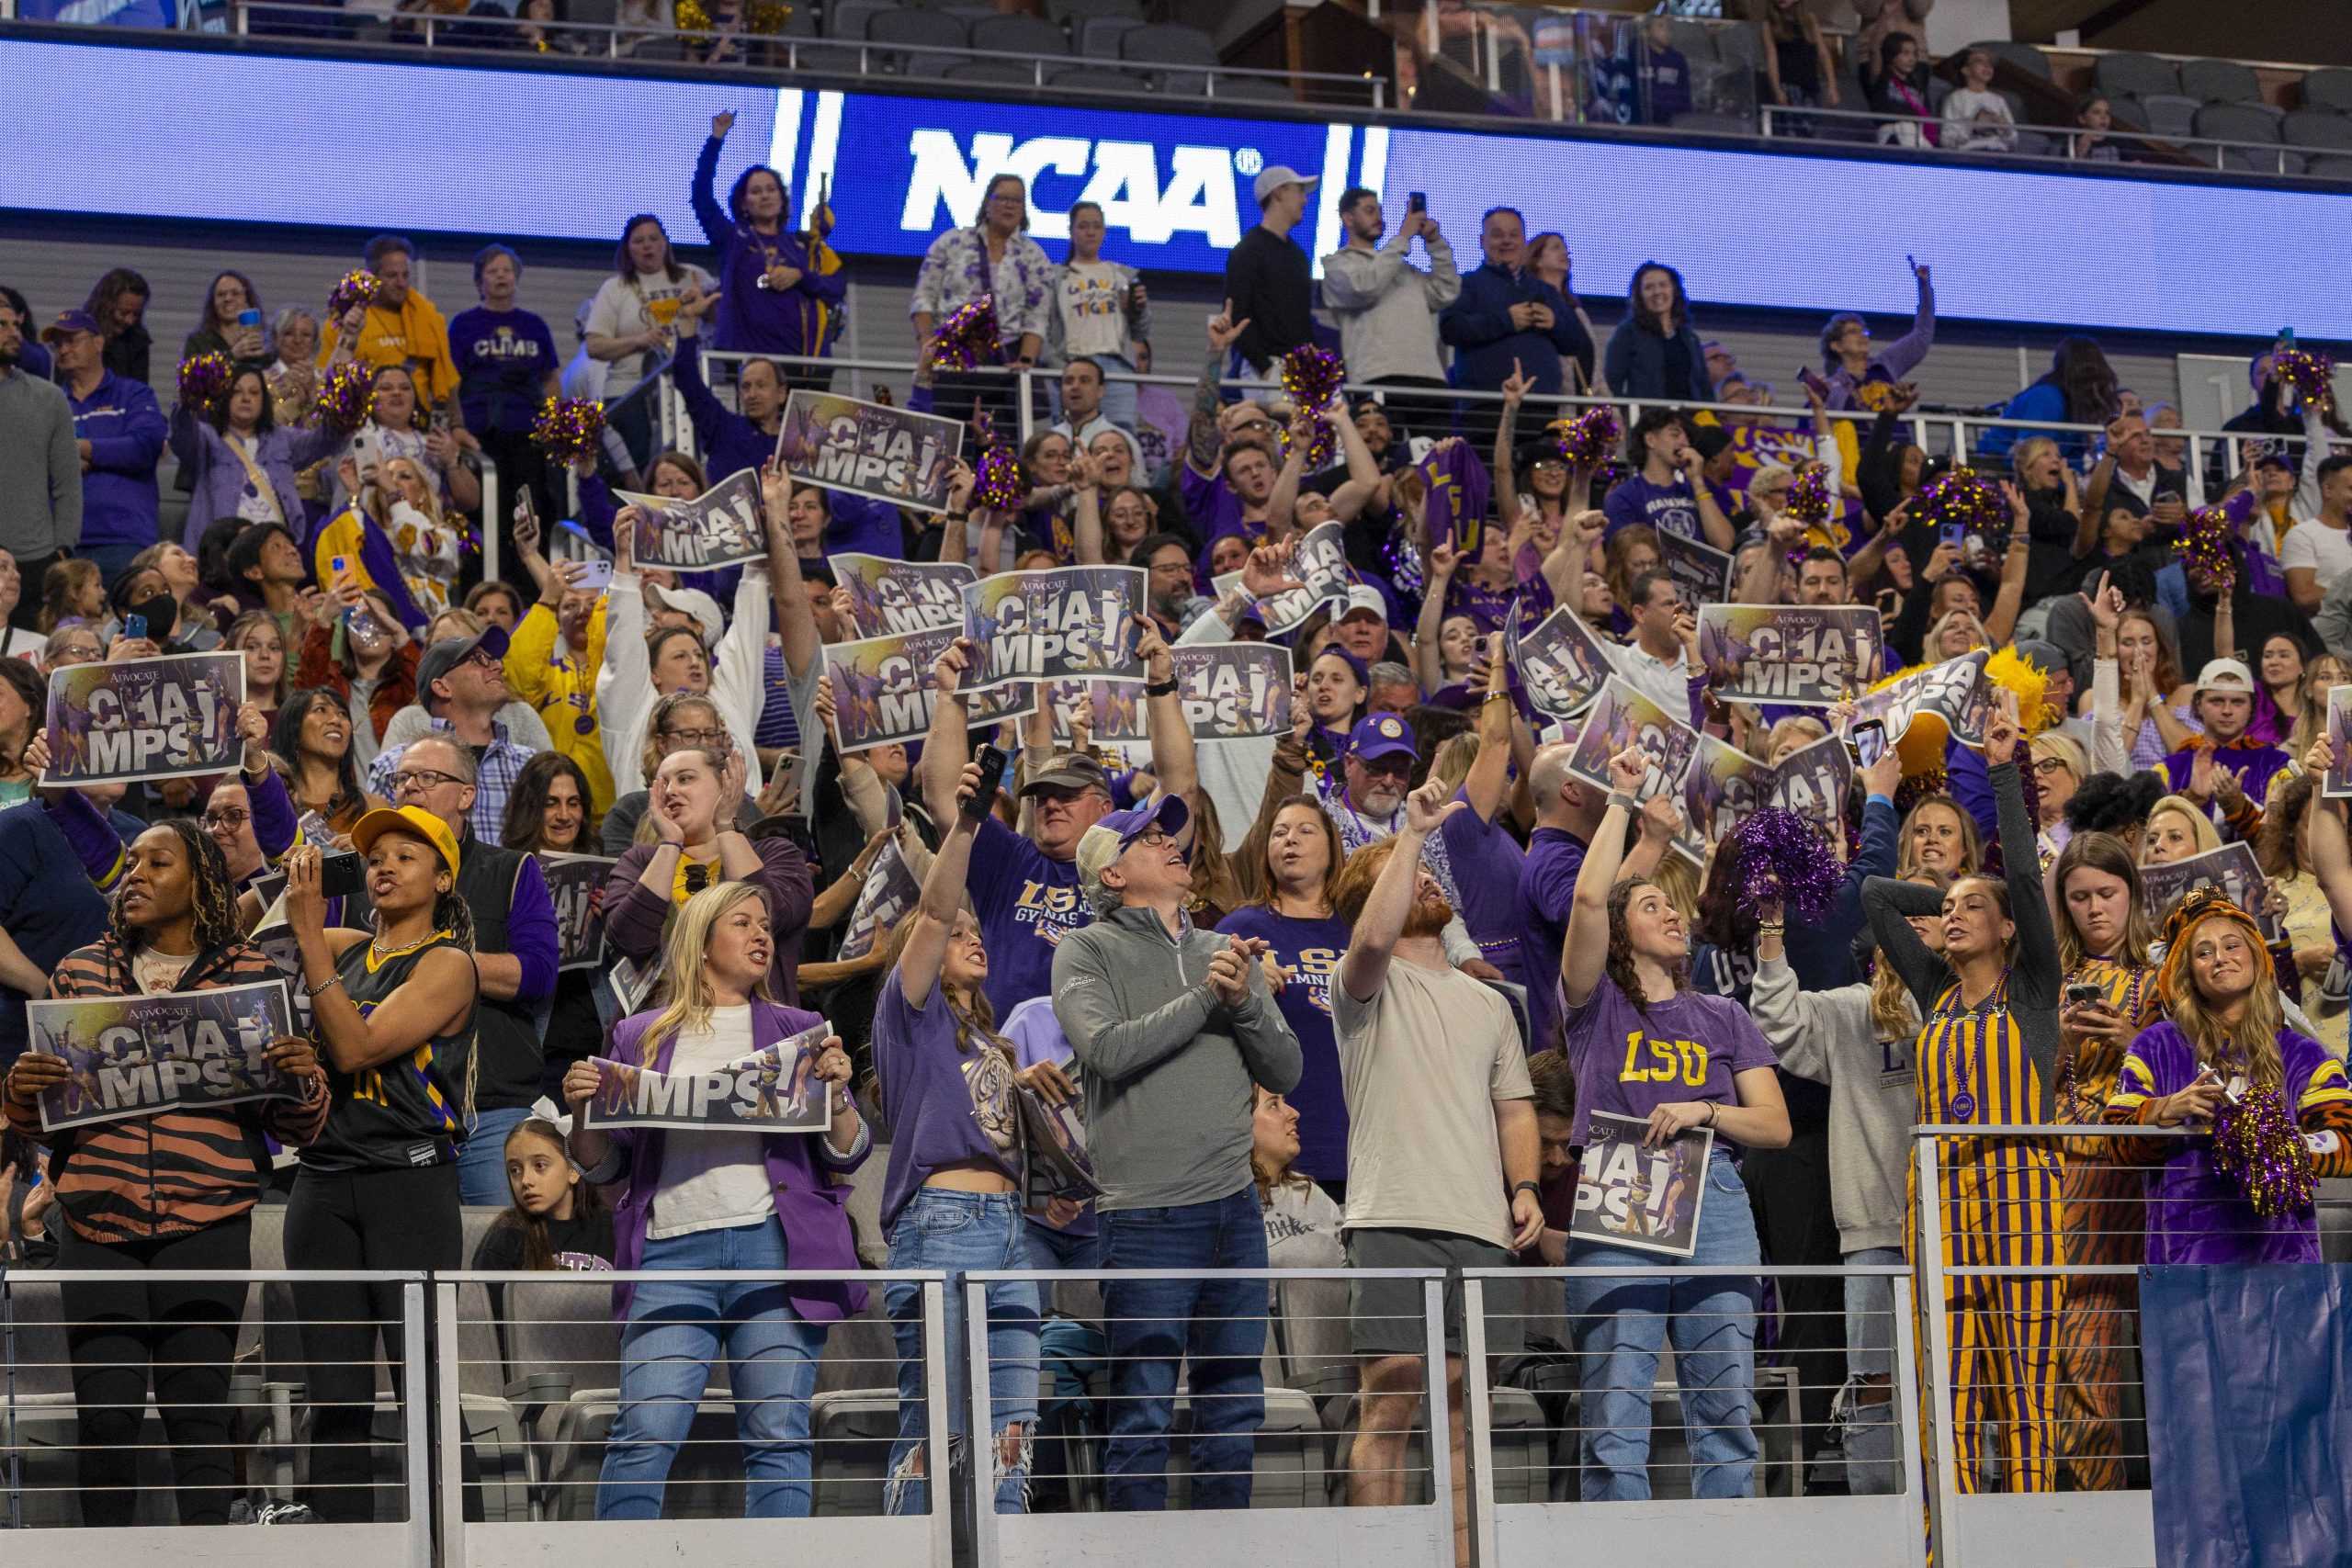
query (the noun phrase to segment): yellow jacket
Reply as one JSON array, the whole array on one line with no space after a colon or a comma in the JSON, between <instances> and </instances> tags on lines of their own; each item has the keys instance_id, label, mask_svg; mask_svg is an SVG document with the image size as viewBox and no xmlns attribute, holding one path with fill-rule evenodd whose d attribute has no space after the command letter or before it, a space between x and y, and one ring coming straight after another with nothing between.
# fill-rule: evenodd
<instances>
[{"instance_id":1,"label":"yellow jacket","mask_svg":"<svg viewBox=\"0 0 2352 1568\"><path fill-rule=\"evenodd\" d=\"M535 707L548 731L554 749L576 761L587 777L593 812L600 816L612 807L616 789L603 749L595 694L596 675L602 665L606 626L605 604L600 602L588 626L585 649L566 656L558 652L559 624L555 614L544 603L534 604L514 629L503 668L512 694Z\"/></svg>"},{"instance_id":2,"label":"yellow jacket","mask_svg":"<svg viewBox=\"0 0 2352 1568\"><path fill-rule=\"evenodd\" d=\"M450 353L446 318L425 296L412 288L398 310L373 304L366 310L355 356L374 368L389 365L404 365L416 379L420 405L437 408L456 398L459 378ZM320 365L330 364L340 331L340 323L330 320L322 325Z\"/></svg>"}]
</instances>

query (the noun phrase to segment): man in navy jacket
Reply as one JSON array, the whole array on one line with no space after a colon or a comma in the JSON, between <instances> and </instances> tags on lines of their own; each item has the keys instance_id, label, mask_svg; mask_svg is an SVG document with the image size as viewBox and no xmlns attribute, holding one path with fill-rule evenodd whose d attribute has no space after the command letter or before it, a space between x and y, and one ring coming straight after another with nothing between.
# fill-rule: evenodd
<instances>
[{"instance_id":1,"label":"man in navy jacket","mask_svg":"<svg viewBox=\"0 0 2352 1568\"><path fill-rule=\"evenodd\" d=\"M158 542L157 470L169 431L153 392L145 384L110 372L103 363L104 342L95 319L84 311L67 311L40 334L50 346L73 413L83 471L84 507L79 552L97 563L109 585L137 554Z\"/></svg>"},{"instance_id":2,"label":"man in navy jacket","mask_svg":"<svg viewBox=\"0 0 2352 1568\"><path fill-rule=\"evenodd\" d=\"M1515 209L1498 206L1484 215L1480 237L1485 264L1464 276L1460 296L1439 315L1440 335L1457 351L1451 378L1457 387L1498 391L1515 368L1532 378L1537 396L1556 396L1566 390L1564 359L1576 359L1584 383L1589 383L1595 347L1561 293L1525 267L1524 220ZM1479 403L1467 416L1474 430L1493 431L1500 409L1498 403Z\"/></svg>"}]
</instances>

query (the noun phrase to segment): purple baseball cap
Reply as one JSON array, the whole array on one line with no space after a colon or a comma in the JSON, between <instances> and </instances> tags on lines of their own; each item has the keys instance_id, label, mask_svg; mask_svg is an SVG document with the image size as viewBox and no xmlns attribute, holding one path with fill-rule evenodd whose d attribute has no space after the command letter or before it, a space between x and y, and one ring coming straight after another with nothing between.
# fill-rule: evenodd
<instances>
[{"instance_id":1,"label":"purple baseball cap","mask_svg":"<svg viewBox=\"0 0 2352 1568\"><path fill-rule=\"evenodd\" d=\"M71 310L62 313L48 326L42 329L40 335L43 344L52 344L76 333L100 334L101 330L95 317L85 310Z\"/></svg>"},{"instance_id":2,"label":"purple baseball cap","mask_svg":"<svg viewBox=\"0 0 2352 1568\"><path fill-rule=\"evenodd\" d=\"M1190 816L1182 796L1164 793L1144 806L1105 814L1083 832L1074 858L1079 874L1081 892L1093 903L1102 874L1154 825L1173 836L1182 830Z\"/></svg>"},{"instance_id":3,"label":"purple baseball cap","mask_svg":"<svg viewBox=\"0 0 2352 1568\"><path fill-rule=\"evenodd\" d=\"M1419 761L1414 731L1405 719L1394 713L1372 713L1355 726L1350 736L1348 754L1367 762L1383 757L1400 754Z\"/></svg>"}]
</instances>

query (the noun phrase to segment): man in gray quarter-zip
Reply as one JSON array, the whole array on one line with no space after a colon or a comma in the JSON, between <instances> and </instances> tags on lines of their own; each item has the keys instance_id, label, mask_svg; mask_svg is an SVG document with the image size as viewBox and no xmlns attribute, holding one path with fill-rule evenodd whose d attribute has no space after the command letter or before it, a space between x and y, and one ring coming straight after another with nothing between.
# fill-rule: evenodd
<instances>
[{"instance_id":1,"label":"man in gray quarter-zip","mask_svg":"<svg viewBox=\"0 0 2352 1568\"><path fill-rule=\"evenodd\" d=\"M8 304L0 300L0 543L17 561L25 585L9 622L31 630L43 604L41 582L47 569L76 549L82 532L84 461L70 405L62 389L18 366L26 323Z\"/></svg>"},{"instance_id":2,"label":"man in gray quarter-zip","mask_svg":"<svg viewBox=\"0 0 2352 1568\"><path fill-rule=\"evenodd\" d=\"M1265 1269L1268 1254L1250 1165L1251 1084L1287 1093L1301 1077L1300 1044L1269 995L1260 961L1265 943L1194 929L1183 908L1190 891L1188 811L1182 798L1166 794L1138 808L1104 816L1082 835L1076 858L1080 887L1097 919L1062 938L1051 968L1055 1013L1084 1072L1089 1148L1100 1183L1102 1268L1177 1271L1182 1279L1106 1280L1103 1301L1116 1386L1104 1456L1105 1500L1113 1510L1160 1509L1166 1502L1165 1458L1179 1364L1190 1356L1194 1509L1249 1506L1254 1433L1263 1421L1264 1283L1200 1278L1204 1270Z\"/></svg>"}]
</instances>

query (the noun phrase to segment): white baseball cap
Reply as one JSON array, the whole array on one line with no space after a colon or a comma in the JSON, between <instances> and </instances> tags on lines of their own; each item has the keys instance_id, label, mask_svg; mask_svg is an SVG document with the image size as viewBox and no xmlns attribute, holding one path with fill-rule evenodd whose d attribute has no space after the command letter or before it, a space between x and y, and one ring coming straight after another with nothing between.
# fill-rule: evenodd
<instances>
[{"instance_id":1,"label":"white baseball cap","mask_svg":"<svg viewBox=\"0 0 2352 1568\"><path fill-rule=\"evenodd\" d=\"M2209 690L2233 691L2251 694L2256 686L2247 664L2236 659L2218 658L2210 660L2202 667L2194 692L2199 695Z\"/></svg>"},{"instance_id":2,"label":"white baseball cap","mask_svg":"<svg viewBox=\"0 0 2352 1568\"><path fill-rule=\"evenodd\" d=\"M1253 181L1253 195L1262 208L1272 194L1285 185L1299 184L1312 191L1319 183L1319 176L1302 175L1287 165L1277 164L1262 169Z\"/></svg>"},{"instance_id":3,"label":"white baseball cap","mask_svg":"<svg viewBox=\"0 0 2352 1568\"><path fill-rule=\"evenodd\" d=\"M1350 588L1338 620L1343 621L1358 614L1369 614L1385 624L1387 617L1387 606L1385 598L1375 587L1359 583Z\"/></svg>"}]
</instances>

